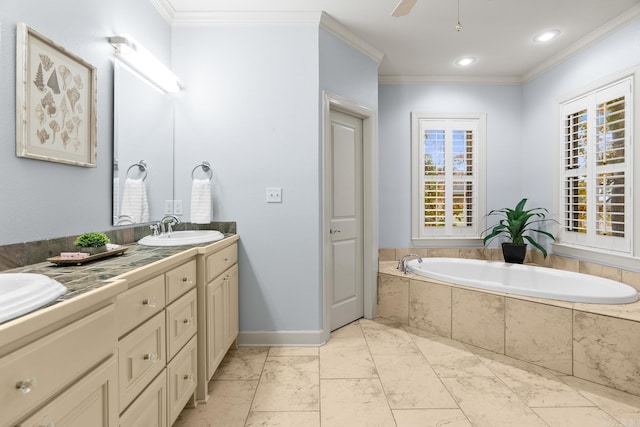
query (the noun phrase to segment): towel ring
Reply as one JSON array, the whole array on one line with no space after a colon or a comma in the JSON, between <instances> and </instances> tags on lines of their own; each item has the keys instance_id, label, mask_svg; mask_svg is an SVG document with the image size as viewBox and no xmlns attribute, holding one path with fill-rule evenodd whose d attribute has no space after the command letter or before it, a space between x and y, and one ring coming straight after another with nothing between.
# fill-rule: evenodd
<instances>
[{"instance_id":1,"label":"towel ring","mask_svg":"<svg viewBox=\"0 0 640 427\"><path fill-rule=\"evenodd\" d=\"M127 170L126 175L128 179L129 175L129 172L135 167L137 167L140 172L145 174L142 177L143 182L146 179L147 175L147 163L143 160L141 160L137 163L135 163L130 166Z\"/></svg>"},{"instance_id":2,"label":"towel ring","mask_svg":"<svg viewBox=\"0 0 640 427\"><path fill-rule=\"evenodd\" d=\"M203 171L208 174L208 179L211 181L213 177L213 173L211 169L211 164L207 161L203 161L202 163L194 167L191 174L192 180L195 179L195 172L196 172L198 168L202 168Z\"/></svg>"}]
</instances>

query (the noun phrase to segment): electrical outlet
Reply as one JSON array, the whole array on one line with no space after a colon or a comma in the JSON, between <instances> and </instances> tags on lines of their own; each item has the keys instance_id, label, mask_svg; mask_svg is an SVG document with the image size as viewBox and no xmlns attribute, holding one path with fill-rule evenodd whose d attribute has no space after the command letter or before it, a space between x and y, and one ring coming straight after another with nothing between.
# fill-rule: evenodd
<instances>
[{"instance_id":1,"label":"electrical outlet","mask_svg":"<svg viewBox=\"0 0 640 427\"><path fill-rule=\"evenodd\" d=\"M183 215L183 201L181 200L174 200L173 203L173 214L176 215Z\"/></svg>"},{"instance_id":2,"label":"electrical outlet","mask_svg":"<svg viewBox=\"0 0 640 427\"><path fill-rule=\"evenodd\" d=\"M266 199L267 203L282 203L282 188L271 187L266 189Z\"/></svg>"},{"instance_id":3,"label":"electrical outlet","mask_svg":"<svg viewBox=\"0 0 640 427\"><path fill-rule=\"evenodd\" d=\"M170 215L174 213L174 201L172 200L165 200L164 205L164 214L166 215Z\"/></svg>"}]
</instances>

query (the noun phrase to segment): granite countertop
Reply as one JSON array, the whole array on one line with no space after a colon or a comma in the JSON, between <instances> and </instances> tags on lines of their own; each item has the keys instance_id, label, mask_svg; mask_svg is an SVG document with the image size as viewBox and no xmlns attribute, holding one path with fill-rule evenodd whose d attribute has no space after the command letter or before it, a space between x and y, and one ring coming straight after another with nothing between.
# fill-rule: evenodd
<instances>
[{"instance_id":1,"label":"granite countertop","mask_svg":"<svg viewBox=\"0 0 640 427\"><path fill-rule=\"evenodd\" d=\"M202 245L192 245L161 247L142 246L136 243L122 246L128 248L124 253L91 261L80 265L57 265L48 261L4 271L8 273L33 273L46 275L59 282L68 288L68 292L50 304L66 300L85 292L102 286L115 277L171 256ZM224 240L234 234L226 234Z\"/></svg>"}]
</instances>

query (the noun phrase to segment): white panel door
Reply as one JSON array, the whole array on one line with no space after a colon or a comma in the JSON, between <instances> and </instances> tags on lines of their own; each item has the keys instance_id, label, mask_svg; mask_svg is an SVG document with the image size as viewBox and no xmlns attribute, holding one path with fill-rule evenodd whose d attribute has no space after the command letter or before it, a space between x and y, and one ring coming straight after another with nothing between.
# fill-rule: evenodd
<instances>
[{"instance_id":1,"label":"white panel door","mask_svg":"<svg viewBox=\"0 0 640 427\"><path fill-rule=\"evenodd\" d=\"M331 178L329 204L330 202L329 234L329 258L325 261L330 263L329 291L330 301L330 329L334 330L363 316L364 305L363 296L363 218L362 211L363 201L362 164L363 149L362 120L336 111L331 111L331 141L327 158L330 163L325 170L329 173Z\"/></svg>"}]
</instances>

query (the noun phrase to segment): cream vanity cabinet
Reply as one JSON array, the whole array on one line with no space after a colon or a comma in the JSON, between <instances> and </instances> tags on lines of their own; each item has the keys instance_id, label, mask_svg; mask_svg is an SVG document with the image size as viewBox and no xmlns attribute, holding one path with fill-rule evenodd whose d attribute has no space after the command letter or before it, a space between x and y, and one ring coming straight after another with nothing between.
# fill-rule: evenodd
<instances>
[{"instance_id":1,"label":"cream vanity cabinet","mask_svg":"<svg viewBox=\"0 0 640 427\"><path fill-rule=\"evenodd\" d=\"M105 287L97 292L80 296L75 299L62 302L4 324L0 327L0 426L79 426L118 427L117 348L115 295L126 287L120 282Z\"/></svg>"},{"instance_id":2,"label":"cream vanity cabinet","mask_svg":"<svg viewBox=\"0 0 640 427\"><path fill-rule=\"evenodd\" d=\"M196 386L197 362L197 341L196 262L195 249L180 253L121 276L127 279L129 289L118 296L116 304L118 339L118 365L120 426L171 426L187 403L193 398Z\"/></svg>"},{"instance_id":3,"label":"cream vanity cabinet","mask_svg":"<svg viewBox=\"0 0 640 427\"><path fill-rule=\"evenodd\" d=\"M217 245L210 251L204 251L198 255L198 302L199 306L198 329L198 343L200 347L198 363L198 374L196 398L201 402L205 402L208 398L208 383L228 350L237 338L239 331L237 243L239 237L235 236L226 240L225 244Z\"/></svg>"}]
</instances>

